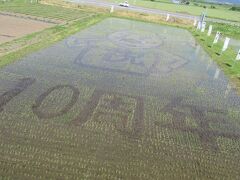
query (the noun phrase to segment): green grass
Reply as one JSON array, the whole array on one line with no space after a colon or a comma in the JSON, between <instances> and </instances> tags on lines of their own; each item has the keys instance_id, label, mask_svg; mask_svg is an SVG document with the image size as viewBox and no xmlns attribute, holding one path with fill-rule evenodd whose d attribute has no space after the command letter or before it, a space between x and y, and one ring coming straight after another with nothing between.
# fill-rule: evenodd
<instances>
[{"instance_id":1,"label":"green grass","mask_svg":"<svg viewBox=\"0 0 240 180\"><path fill-rule=\"evenodd\" d=\"M140 6L150 8L168 11L173 12L184 13L194 15L200 15L203 11L207 11L207 16L213 18L223 19L240 22L240 12L232 11L229 10L229 6L225 6L215 5L217 9L213 9L209 8L207 10L202 7L196 6L192 4L190 5L181 5L170 3L162 2L158 2L139 0L128 0L129 4L132 5ZM108 1L120 3L123 0L108 0Z\"/></svg>"},{"instance_id":2,"label":"green grass","mask_svg":"<svg viewBox=\"0 0 240 180\"><path fill-rule=\"evenodd\" d=\"M218 31L222 32L225 36L227 36L231 37L235 39L240 39L240 30L239 26L232 25L221 23L211 23L213 26L213 32L217 32Z\"/></svg>"},{"instance_id":3,"label":"green grass","mask_svg":"<svg viewBox=\"0 0 240 180\"><path fill-rule=\"evenodd\" d=\"M30 4L32 3L19 2L13 1L13 2L1 4L0 9L0 11L6 11L8 12L19 13L34 16L48 18L50 18L58 20L63 20L68 21L84 17L89 15L89 13L82 10L75 9L65 8L59 6L43 5L45 4L36 3Z\"/></svg>"}]
</instances>

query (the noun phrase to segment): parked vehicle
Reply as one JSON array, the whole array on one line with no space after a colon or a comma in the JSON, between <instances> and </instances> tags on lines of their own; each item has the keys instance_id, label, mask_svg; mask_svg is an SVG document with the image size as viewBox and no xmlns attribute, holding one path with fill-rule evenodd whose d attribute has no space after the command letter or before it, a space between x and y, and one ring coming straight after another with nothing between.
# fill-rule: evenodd
<instances>
[{"instance_id":1,"label":"parked vehicle","mask_svg":"<svg viewBox=\"0 0 240 180\"><path fill-rule=\"evenodd\" d=\"M127 1L124 2L119 4L120 6L125 7L129 7L129 5Z\"/></svg>"}]
</instances>

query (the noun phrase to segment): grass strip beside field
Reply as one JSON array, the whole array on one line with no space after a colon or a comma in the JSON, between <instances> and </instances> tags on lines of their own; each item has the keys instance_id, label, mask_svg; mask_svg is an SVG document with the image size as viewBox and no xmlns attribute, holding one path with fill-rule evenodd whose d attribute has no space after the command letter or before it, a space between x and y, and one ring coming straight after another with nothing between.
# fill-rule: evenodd
<instances>
[{"instance_id":1,"label":"grass strip beside field","mask_svg":"<svg viewBox=\"0 0 240 180\"><path fill-rule=\"evenodd\" d=\"M239 39L240 41L240 27L235 25L231 25L222 23L212 23L212 22L208 24L211 24L213 25L213 32L217 33L215 32L219 31L225 35L226 36L227 36L231 37L235 39Z\"/></svg>"}]
</instances>

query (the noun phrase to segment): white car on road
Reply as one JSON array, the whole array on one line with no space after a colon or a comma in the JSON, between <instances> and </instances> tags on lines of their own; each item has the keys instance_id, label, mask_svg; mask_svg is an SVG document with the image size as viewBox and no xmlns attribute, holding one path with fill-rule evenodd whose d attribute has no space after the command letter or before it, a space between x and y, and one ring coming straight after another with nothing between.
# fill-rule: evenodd
<instances>
[{"instance_id":1,"label":"white car on road","mask_svg":"<svg viewBox=\"0 0 240 180\"><path fill-rule=\"evenodd\" d=\"M123 7L129 7L129 5L127 1L126 1L123 3L118 4Z\"/></svg>"}]
</instances>

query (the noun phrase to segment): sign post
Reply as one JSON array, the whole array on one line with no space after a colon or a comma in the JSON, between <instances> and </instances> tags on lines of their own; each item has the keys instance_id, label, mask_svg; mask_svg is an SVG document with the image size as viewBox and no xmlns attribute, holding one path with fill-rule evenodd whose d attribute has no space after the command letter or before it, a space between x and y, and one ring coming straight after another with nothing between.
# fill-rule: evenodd
<instances>
[{"instance_id":1,"label":"sign post","mask_svg":"<svg viewBox=\"0 0 240 180\"><path fill-rule=\"evenodd\" d=\"M221 34L218 30L217 32L212 45L212 47L214 43L215 45L218 41L220 37Z\"/></svg>"},{"instance_id":2,"label":"sign post","mask_svg":"<svg viewBox=\"0 0 240 180\"><path fill-rule=\"evenodd\" d=\"M166 21L168 21L170 17L170 14L167 14Z\"/></svg>"},{"instance_id":3,"label":"sign post","mask_svg":"<svg viewBox=\"0 0 240 180\"><path fill-rule=\"evenodd\" d=\"M205 21L205 17L206 17L205 13L202 13L200 17L200 21L203 22Z\"/></svg>"},{"instance_id":4,"label":"sign post","mask_svg":"<svg viewBox=\"0 0 240 180\"><path fill-rule=\"evenodd\" d=\"M194 19L194 24L193 22L194 28L197 24L197 21L198 20Z\"/></svg>"},{"instance_id":5,"label":"sign post","mask_svg":"<svg viewBox=\"0 0 240 180\"><path fill-rule=\"evenodd\" d=\"M201 32L205 32L206 24L206 22L202 22L201 27Z\"/></svg>"},{"instance_id":6,"label":"sign post","mask_svg":"<svg viewBox=\"0 0 240 180\"><path fill-rule=\"evenodd\" d=\"M205 17L206 17L205 13L202 13L200 17L200 29L202 29L203 22L205 22Z\"/></svg>"},{"instance_id":7,"label":"sign post","mask_svg":"<svg viewBox=\"0 0 240 180\"><path fill-rule=\"evenodd\" d=\"M197 30L201 29L201 22L199 21L197 26Z\"/></svg>"},{"instance_id":8,"label":"sign post","mask_svg":"<svg viewBox=\"0 0 240 180\"><path fill-rule=\"evenodd\" d=\"M110 11L110 13L113 13L114 11L114 6L112 4Z\"/></svg>"},{"instance_id":9,"label":"sign post","mask_svg":"<svg viewBox=\"0 0 240 180\"><path fill-rule=\"evenodd\" d=\"M212 32L212 25L210 25L208 30L208 34L206 35L210 36Z\"/></svg>"},{"instance_id":10,"label":"sign post","mask_svg":"<svg viewBox=\"0 0 240 180\"><path fill-rule=\"evenodd\" d=\"M222 47L222 52L226 51L228 47L230 40L230 38L226 37L225 41L224 42L223 49Z\"/></svg>"},{"instance_id":11,"label":"sign post","mask_svg":"<svg viewBox=\"0 0 240 180\"><path fill-rule=\"evenodd\" d=\"M239 61L240 59L240 48L236 57L236 60Z\"/></svg>"}]
</instances>

